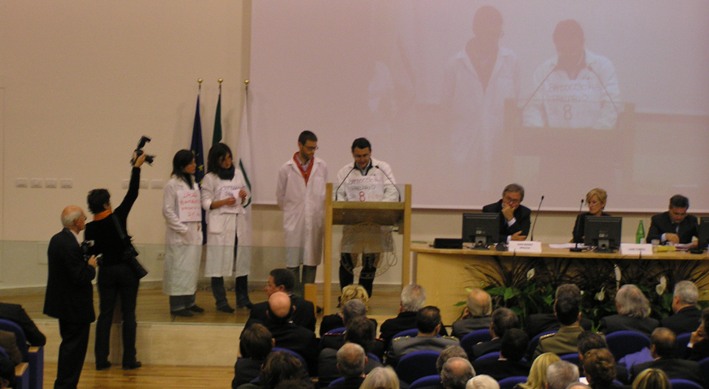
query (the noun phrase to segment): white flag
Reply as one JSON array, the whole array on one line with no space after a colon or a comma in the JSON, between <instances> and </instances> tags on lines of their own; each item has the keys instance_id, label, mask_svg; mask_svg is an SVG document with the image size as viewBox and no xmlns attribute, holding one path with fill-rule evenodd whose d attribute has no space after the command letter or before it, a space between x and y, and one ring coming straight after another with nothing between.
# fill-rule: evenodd
<instances>
[{"instance_id":1,"label":"white flag","mask_svg":"<svg viewBox=\"0 0 709 389\"><path fill-rule=\"evenodd\" d=\"M244 276L249 274L252 255L252 211L251 200L253 197L252 187L250 179L251 167L251 144L249 114L249 96L247 90L245 95L237 145L238 167L244 176L248 190L251 194L248 201L244 206L244 213L238 216L238 237L239 237L237 258L236 277Z\"/></svg>"}]
</instances>

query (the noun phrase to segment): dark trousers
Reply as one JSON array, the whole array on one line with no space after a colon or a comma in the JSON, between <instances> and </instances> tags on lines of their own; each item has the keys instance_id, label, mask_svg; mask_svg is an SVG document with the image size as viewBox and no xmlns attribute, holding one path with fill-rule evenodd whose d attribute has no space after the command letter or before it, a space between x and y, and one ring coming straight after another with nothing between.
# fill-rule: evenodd
<instances>
[{"instance_id":1,"label":"dark trousers","mask_svg":"<svg viewBox=\"0 0 709 389\"><path fill-rule=\"evenodd\" d=\"M97 363L108 361L111 325L118 296L120 296L122 317L122 333L123 355L122 361L123 365L133 364L136 360L136 319L135 312L139 281L132 269L126 264L119 264L114 266L100 267L98 278L98 286L100 301L100 312L96 326L95 357Z\"/></svg>"},{"instance_id":2,"label":"dark trousers","mask_svg":"<svg viewBox=\"0 0 709 389\"><path fill-rule=\"evenodd\" d=\"M90 323L73 323L59 319L59 329L62 340L59 349L57 371L57 376L54 384L54 388L76 388L79 381L87 350L90 328Z\"/></svg>"},{"instance_id":3,"label":"dark trousers","mask_svg":"<svg viewBox=\"0 0 709 389\"><path fill-rule=\"evenodd\" d=\"M372 296L373 290L373 283L376 273L376 264L380 253L364 253L362 256L362 267L358 284L364 287L370 297ZM353 284L354 278L354 261L353 254L349 253L341 253L339 272L341 290L346 286Z\"/></svg>"}]
</instances>

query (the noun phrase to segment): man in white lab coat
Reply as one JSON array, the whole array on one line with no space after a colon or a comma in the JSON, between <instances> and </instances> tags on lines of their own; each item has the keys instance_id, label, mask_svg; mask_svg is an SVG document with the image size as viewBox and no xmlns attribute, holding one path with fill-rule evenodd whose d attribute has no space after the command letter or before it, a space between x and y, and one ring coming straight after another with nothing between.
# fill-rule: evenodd
<instances>
[{"instance_id":1,"label":"man in white lab coat","mask_svg":"<svg viewBox=\"0 0 709 389\"><path fill-rule=\"evenodd\" d=\"M283 224L286 247L286 267L294 272L297 288L302 290L302 285L315 282L316 270L322 259L325 185L327 180L327 166L325 162L314 155L317 148L317 137L313 132L305 130L298 137L298 150L279 170L276 194L278 204L283 213ZM300 271L301 264L303 266L302 279Z\"/></svg>"}]
</instances>

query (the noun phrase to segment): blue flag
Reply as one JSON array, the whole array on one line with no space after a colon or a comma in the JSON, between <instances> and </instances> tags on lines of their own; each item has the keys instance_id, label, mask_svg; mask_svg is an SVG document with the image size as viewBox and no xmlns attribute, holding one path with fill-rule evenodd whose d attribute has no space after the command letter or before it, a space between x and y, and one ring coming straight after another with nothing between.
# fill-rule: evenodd
<instances>
[{"instance_id":1,"label":"blue flag","mask_svg":"<svg viewBox=\"0 0 709 389\"><path fill-rule=\"evenodd\" d=\"M205 174L204 152L203 150L202 133L200 111L200 97L198 93L196 109L193 127L192 139L190 149L194 154L197 167L195 174L196 183L200 184Z\"/></svg>"}]
</instances>

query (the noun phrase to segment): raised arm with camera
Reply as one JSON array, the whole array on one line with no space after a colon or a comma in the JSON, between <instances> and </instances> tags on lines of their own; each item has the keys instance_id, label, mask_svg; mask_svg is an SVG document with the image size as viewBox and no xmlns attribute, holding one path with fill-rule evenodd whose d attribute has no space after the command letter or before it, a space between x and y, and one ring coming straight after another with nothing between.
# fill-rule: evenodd
<instances>
[{"instance_id":1,"label":"raised arm with camera","mask_svg":"<svg viewBox=\"0 0 709 389\"><path fill-rule=\"evenodd\" d=\"M109 353L110 333L114 309L120 295L123 317L123 369L134 369L140 367L141 363L136 360L136 326L135 309L140 276L131 262L126 260L125 252L129 246L130 236L127 231L127 218L139 194L141 166L149 155L142 152L133 152L131 176L128 190L118 207L112 208L109 191L105 189L95 189L90 191L87 197L88 207L94 216L92 221L86 225L85 239L94 241L93 253L102 253L101 270L98 276L98 286L100 301L100 312L96 327L95 361L97 370L108 369L111 365L108 359Z\"/></svg>"}]
</instances>

